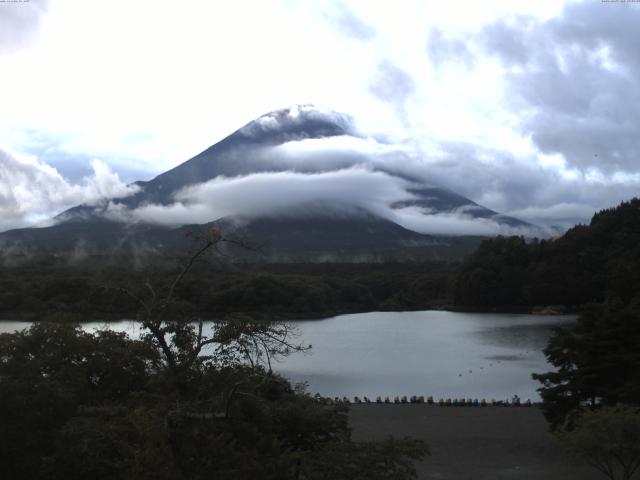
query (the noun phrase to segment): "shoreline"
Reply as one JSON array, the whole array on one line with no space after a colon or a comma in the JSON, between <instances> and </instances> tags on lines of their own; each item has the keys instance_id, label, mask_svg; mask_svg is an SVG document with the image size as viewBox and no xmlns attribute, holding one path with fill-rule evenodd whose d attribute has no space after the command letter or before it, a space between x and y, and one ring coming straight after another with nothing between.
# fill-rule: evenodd
<instances>
[{"instance_id":1,"label":"shoreline","mask_svg":"<svg viewBox=\"0 0 640 480\"><path fill-rule=\"evenodd\" d=\"M255 311L220 312L206 315L212 318L222 318L227 315L239 313L248 315L258 320L279 320L291 322L313 320L321 320L343 315L379 312L410 312L433 311L444 311L456 313L513 314L550 316L573 315L579 314L579 310L570 309L565 311L550 310L538 307L516 308L494 308L490 309L438 304L415 307L367 309L346 309L308 312L304 313L292 312L275 312L266 314ZM0 322L34 322L40 317L48 315L37 312L0 312ZM128 315L105 312L99 317L86 320L76 323L107 322L114 322L135 319L136 313ZM59 312L63 314L67 313L74 315L73 312Z\"/></svg>"}]
</instances>

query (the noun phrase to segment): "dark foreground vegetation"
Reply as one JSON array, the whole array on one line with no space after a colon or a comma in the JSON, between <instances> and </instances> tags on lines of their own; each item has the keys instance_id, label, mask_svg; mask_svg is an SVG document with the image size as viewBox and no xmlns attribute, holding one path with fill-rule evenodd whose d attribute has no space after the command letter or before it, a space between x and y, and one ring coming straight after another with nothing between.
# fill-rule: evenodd
<instances>
[{"instance_id":1,"label":"dark foreground vegetation","mask_svg":"<svg viewBox=\"0 0 640 480\"><path fill-rule=\"evenodd\" d=\"M584 310L573 327L556 329L544 351L550 363L555 367L554 371L532 375L543 384L539 390L543 401L542 410L552 429L562 440L566 450L573 458L590 465L612 480L633 478L640 467L640 348L640 300L638 296L626 303L616 296L611 296L600 304L593 304Z\"/></svg>"},{"instance_id":2,"label":"dark foreground vegetation","mask_svg":"<svg viewBox=\"0 0 640 480\"><path fill-rule=\"evenodd\" d=\"M196 343L179 345L177 340L170 346L179 360L171 367L153 340L129 340L124 334L107 331L90 334L68 324L35 323L27 332L0 335L0 461L4 478L11 479L228 479L412 479L411 460L421 458L427 450L420 441L388 439L382 442L355 442L351 440L345 407L325 404L290 386L286 381L261 367L243 366L233 360L233 341L213 356L190 360Z\"/></svg>"},{"instance_id":3,"label":"dark foreground vegetation","mask_svg":"<svg viewBox=\"0 0 640 480\"><path fill-rule=\"evenodd\" d=\"M351 439L346 408L305 394L304 387L293 386L270 370L272 359L309 348L294 342L288 324L262 321L236 314L216 322L211 331L206 331L189 304L180 297L180 288L198 258L223 239L213 230L203 246L194 253L178 273L159 285L146 282L119 292L136 303L143 334L140 339L129 339L125 334L108 331L88 333L68 322L36 322L26 331L0 335L0 462L4 478L19 479L276 479L415 479L414 461L428 453L423 441L389 438L381 442L356 442Z\"/></svg>"}]
</instances>

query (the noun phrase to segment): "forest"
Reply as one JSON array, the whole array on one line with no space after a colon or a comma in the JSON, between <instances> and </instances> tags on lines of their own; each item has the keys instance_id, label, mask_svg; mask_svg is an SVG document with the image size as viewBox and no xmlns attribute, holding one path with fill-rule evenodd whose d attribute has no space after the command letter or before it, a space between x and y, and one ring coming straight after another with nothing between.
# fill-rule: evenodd
<instances>
[{"instance_id":1,"label":"forest","mask_svg":"<svg viewBox=\"0 0 640 480\"><path fill-rule=\"evenodd\" d=\"M610 297L616 297L627 304L640 292L640 199L635 198L614 208L602 210L594 215L589 225L577 225L560 237L543 240L528 240L522 237L499 237L482 242L478 250L464 261L455 275L452 300L456 306L485 310L498 309L529 310L534 307L554 305L561 306L563 310L575 312L588 303L601 302Z\"/></svg>"},{"instance_id":2,"label":"forest","mask_svg":"<svg viewBox=\"0 0 640 480\"><path fill-rule=\"evenodd\" d=\"M178 285L179 296L204 318L215 319L231 312L241 312L264 318L294 319L328 317L335 314L376 310L407 310L445 307L451 299L451 283L456 264L435 262L425 263L325 264L321 263L287 264L239 264L220 262L215 258L209 258L193 267L193 272ZM168 259L135 269L127 266L126 259L91 258L70 266L67 261L35 257L13 265L5 265L0 283L0 318L25 320L63 314L78 321L92 319L135 318L138 306L121 291L146 282L157 282L173 272L181 259Z\"/></svg>"}]
</instances>

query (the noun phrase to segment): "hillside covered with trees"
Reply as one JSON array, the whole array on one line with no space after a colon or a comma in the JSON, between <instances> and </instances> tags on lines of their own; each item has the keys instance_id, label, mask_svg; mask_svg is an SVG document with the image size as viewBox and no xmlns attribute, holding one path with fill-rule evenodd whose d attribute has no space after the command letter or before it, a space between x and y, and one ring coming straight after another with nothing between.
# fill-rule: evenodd
<instances>
[{"instance_id":1,"label":"hillside covered with trees","mask_svg":"<svg viewBox=\"0 0 640 480\"><path fill-rule=\"evenodd\" d=\"M600 302L610 297L616 297L627 304L640 290L640 199L635 198L616 207L600 211L594 215L589 225L579 225L571 229L562 236L554 239L528 241L521 237L500 237L484 241L475 253L465 260L457 273L454 289L454 305L469 308L492 309L515 309L528 310L534 307L551 305L562 306L568 311L576 311L581 306L591 302Z\"/></svg>"}]
</instances>

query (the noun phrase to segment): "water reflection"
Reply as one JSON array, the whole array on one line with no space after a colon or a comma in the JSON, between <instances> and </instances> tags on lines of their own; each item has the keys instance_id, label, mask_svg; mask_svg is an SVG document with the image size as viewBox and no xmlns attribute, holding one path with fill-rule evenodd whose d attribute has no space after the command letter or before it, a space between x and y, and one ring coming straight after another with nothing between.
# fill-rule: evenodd
<instances>
[{"instance_id":1,"label":"water reflection","mask_svg":"<svg viewBox=\"0 0 640 480\"><path fill-rule=\"evenodd\" d=\"M546 346L550 331L556 325L547 323L546 319L544 323L540 324L536 323L508 325L509 326L488 327L472 332L478 336L479 341L489 345L501 345L513 348L520 348L526 350L542 350ZM534 322L540 320L539 316L531 316ZM557 319L557 317L548 317L550 318Z\"/></svg>"},{"instance_id":2,"label":"water reflection","mask_svg":"<svg viewBox=\"0 0 640 480\"><path fill-rule=\"evenodd\" d=\"M531 379L531 373L551 370L542 351L554 326L573 323L576 319L571 316L555 316L461 313L434 311L419 312L375 312L334 317L320 321L303 321L298 323L304 341L315 345L308 357L289 357L282 362L278 369L294 381L308 381L310 391L330 396L363 396L408 395L419 394L437 397L468 397L507 399L516 394L523 398L539 399L536 389L540 386Z\"/></svg>"},{"instance_id":3,"label":"water reflection","mask_svg":"<svg viewBox=\"0 0 640 480\"><path fill-rule=\"evenodd\" d=\"M300 343L314 345L310 353L293 355L276 364L274 368L295 382L307 382L312 393L318 392L327 396L353 396L432 395L436 397L494 398L505 399L517 394L523 399L537 399L538 383L531 380L531 373L551 370L542 352L554 326L572 324L576 319L571 316L555 316L459 313L439 311L417 312L374 312L339 316L326 319L297 322ZM106 327L138 335L139 325L131 320L106 324L98 322L82 325L89 331ZM0 331L14 331L29 325L21 322L0 322Z\"/></svg>"}]
</instances>

